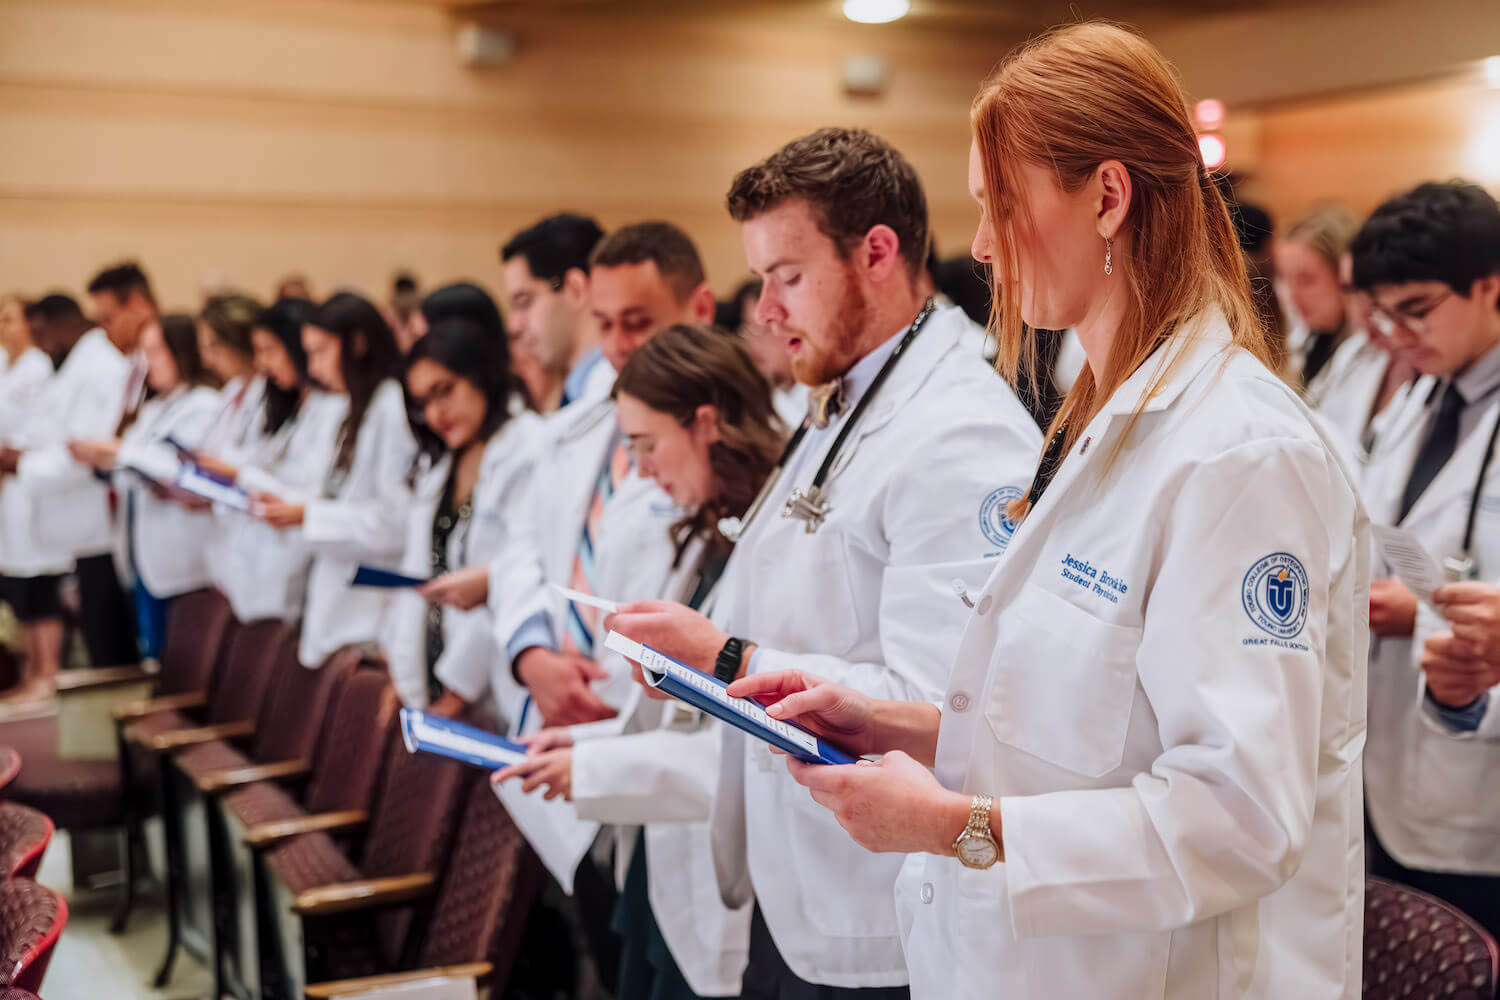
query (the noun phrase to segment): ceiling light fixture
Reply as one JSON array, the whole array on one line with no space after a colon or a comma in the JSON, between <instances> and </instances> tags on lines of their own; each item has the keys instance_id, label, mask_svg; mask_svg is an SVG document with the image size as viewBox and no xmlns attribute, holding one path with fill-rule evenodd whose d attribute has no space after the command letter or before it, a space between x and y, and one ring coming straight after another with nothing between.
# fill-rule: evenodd
<instances>
[{"instance_id":1,"label":"ceiling light fixture","mask_svg":"<svg viewBox=\"0 0 1500 1000\"><path fill-rule=\"evenodd\" d=\"M1222 166L1227 158L1227 145L1222 136L1214 133L1207 133L1199 136L1198 141L1200 151L1205 167L1210 170L1215 170Z\"/></svg>"},{"instance_id":2,"label":"ceiling light fixture","mask_svg":"<svg viewBox=\"0 0 1500 1000\"><path fill-rule=\"evenodd\" d=\"M871 24L888 23L904 17L910 11L910 0L843 0L842 9L845 17L854 22Z\"/></svg>"}]
</instances>

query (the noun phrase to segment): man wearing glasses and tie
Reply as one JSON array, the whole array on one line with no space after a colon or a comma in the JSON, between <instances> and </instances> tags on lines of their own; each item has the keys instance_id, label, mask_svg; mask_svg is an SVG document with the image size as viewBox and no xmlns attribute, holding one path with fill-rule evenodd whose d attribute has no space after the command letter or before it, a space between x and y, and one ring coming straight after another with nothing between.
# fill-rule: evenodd
<instances>
[{"instance_id":1,"label":"man wearing glasses and tie","mask_svg":"<svg viewBox=\"0 0 1500 1000\"><path fill-rule=\"evenodd\" d=\"M1444 898L1500 933L1500 748L1500 707L1493 707L1494 659L1486 623L1500 607L1494 582L1500 577L1500 467L1493 460L1500 429L1500 206L1479 186L1455 182L1424 184L1382 205L1364 225L1352 246L1354 286L1370 297L1372 329L1387 337L1418 372L1437 378L1425 407L1413 407L1377 441L1365 487L1372 521L1399 526L1432 555L1451 581L1423 603L1377 559L1371 589L1368 745L1365 756L1371 870Z\"/></svg>"}]
</instances>

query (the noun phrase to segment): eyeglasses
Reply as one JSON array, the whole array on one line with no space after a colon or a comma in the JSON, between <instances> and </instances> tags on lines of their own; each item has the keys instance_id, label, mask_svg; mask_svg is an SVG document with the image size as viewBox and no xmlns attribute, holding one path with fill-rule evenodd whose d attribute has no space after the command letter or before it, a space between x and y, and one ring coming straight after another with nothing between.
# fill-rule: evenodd
<instances>
[{"instance_id":1,"label":"eyeglasses","mask_svg":"<svg viewBox=\"0 0 1500 1000\"><path fill-rule=\"evenodd\" d=\"M1370 309L1370 321L1379 333L1388 337L1393 336L1398 328L1402 328L1419 337L1427 334L1427 318L1454 293L1450 288L1436 297L1423 303L1397 310L1392 310L1372 301Z\"/></svg>"}]
</instances>

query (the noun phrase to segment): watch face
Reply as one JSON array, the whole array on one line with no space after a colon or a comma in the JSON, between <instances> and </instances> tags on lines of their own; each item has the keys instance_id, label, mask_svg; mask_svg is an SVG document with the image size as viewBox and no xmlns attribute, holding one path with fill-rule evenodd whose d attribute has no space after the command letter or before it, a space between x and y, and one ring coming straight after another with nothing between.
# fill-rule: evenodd
<instances>
[{"instance_id":1,"label":"watch face","mask_svg":"<svg viewBox=\"0 0 1500 1000\"><path fill-rule=\"evenodd\" d=\"M991 840L979 835L971 835L961 838L956 845L956 854L961 863L968 867L981 869L991 867L998 859L998 850Z\"/></svg>"}]
</instances>

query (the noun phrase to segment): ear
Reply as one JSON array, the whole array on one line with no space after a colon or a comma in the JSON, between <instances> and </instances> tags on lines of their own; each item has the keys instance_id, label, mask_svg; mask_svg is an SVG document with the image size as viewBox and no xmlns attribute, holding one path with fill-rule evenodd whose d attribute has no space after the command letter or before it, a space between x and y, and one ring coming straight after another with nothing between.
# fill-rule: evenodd
<instances>
[{"instance_id":1,"label":"ear","mask_svg":"<svg viewBox=\"0 0 1500 1000\"><path fill-rule=\"evenodd\" d=\"M1096 168L1094 179L1096 194L1095 206L1097 230L1101 238L1112 239L1116 237L1128 214L1132 200L1133 188L1129 172L1121 162L1116 160L1106 160Z\"/></svg>"},{"instance_id":2,"label":"ear","mask_svg":"<svg viewBox=\"0 0 1500 1000\"><path fill-rule=\"evenodd\" d=\"M1477 279L1471 287L1471 296L1477 299L1481 306L1491 312L1495 312L1500 304L1500 274L1492 274Z\"/></svg>"},{"instance_id":3,"label":"ear","mask_svg":"<svg viewBox=\"0 0 1500 1000\"><path fill-rule=\"evenodd\" d=\"M892 275L905 272L906 262L901 253L900 239L891 227L878 223L867 232L860 247L864 257L864 266L870 280L875 283L889 280Z\"/></svg>"},{"instance_id":4,"label":"ear","mask_svg":"<svg viewBox=\"0 0 1500 1000\"><path fill-rule=\"evenodd\" d=\"M705 434L709 444L717 443L721 440L720 429L720 416L718 408L711 404L703 404L698 407L695 412L693 428L695 432Z\"/></svg>"},{"instance_id":5,"label":"ear","mask_svg":"<svg viewBox=\"0 0 1500 1000\"><path fill-rule=\"evenodd\" d=\"M588 276L581 268L573 268L565 272L561 293L574 308L581 309L586 306L588 299Z\"/></svg>"},{"instance_id":6,"label":"ear","mask_svg":"<svg viewBox=\"0 0 1500 1000\"><path fill-rule=\"evenodd\" d=\"M689 303L689 311L695 323L702 324L711 324L713 320L716 306L716 300L712 290L706 283L700 285L691 295Z\"/></svg>"}]
</instances>

